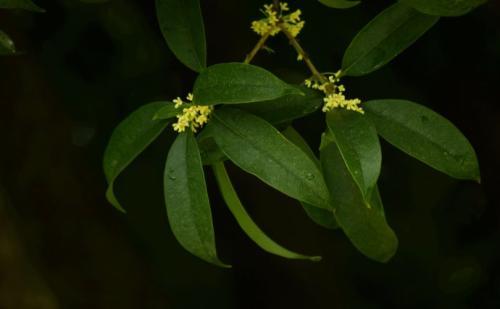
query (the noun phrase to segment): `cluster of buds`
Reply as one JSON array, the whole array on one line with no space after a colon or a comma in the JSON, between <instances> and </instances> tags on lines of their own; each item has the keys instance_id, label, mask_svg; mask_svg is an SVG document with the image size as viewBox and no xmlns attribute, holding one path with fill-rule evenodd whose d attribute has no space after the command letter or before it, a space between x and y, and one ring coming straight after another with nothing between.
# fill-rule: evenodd
<instances>
[{"instance_id":1,"label":"cluster of buds","mask_svg":"<svg viewBox=\"0 0 500 309\"><path fill-rule=\"evenodd\" d=\"M209 121L209 117L213 110L213 106L194 105L191 103L193 100L193 96L190 92L186 98L186 102L179 97L173 100L176 109L182 109L182 113L177 115L177 122L173 124L173 129L179 133L183 132L189 127L194 133L205 124Z\"/></svg>"},{"instance_id":2,"label":"cluster of buds","mask_svg":"<svg viewBox=\"0 0 500 309\"><path fill-rule=\"evenodd\" d=\"M322 111L327 112L331 111L336 108L341 108L357 112L364 114L363 110L360 106L361 102L358 98L354 99L347 99L345 95L346 88L340 83L341 70L336 73L328 76L326 81L322 81L307 79L305 81L305 85L309 88L315 89L321 91L325 93L324 104Z\"/></svg>"},{"instance_id":3,"label":"cluster of buds","mask_svg":"<svg viewBox=\"0 0 500 309\"><path fill-rule=\"evenodd\" d=\"M252 22L251 29L261 36L268 36L266 35L274 36L281 31L281 27L291 34L294 38L298 35L304 26L305 22L301 20L301 10L299 9L289 14L283 14L291 10L286 2L281 2L278 9L272 4L264 5L262 12L265 16L263 19Z\"/></svg>"}]
</instances>

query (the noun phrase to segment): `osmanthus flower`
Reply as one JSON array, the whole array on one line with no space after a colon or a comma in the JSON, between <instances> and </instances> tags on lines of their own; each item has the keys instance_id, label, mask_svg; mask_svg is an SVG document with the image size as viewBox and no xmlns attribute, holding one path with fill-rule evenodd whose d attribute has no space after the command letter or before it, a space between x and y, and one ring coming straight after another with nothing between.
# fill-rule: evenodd
<instances>
[{"instance_id":1,"label":"osmanthus flower","mask_svg":"<svg viewBox=\"0 0 500 309\"><path fill-rule=\"evenodd\" d=\"M304 26L305 22L301 18L301 10L299 9L289 14L285 14L283 13L291 11L286 2L281 2L279 9L276 9L273 4L264 5L262 12L264 14L265 18L252 22L251 27L252 30L261 36L274 36L282 31L282 27L294 37L298 35Z\"/></svg>"},{"instance_id":2,"label":"osmanthus flower","mask_svg":"<svg viewBox=\"0 0 500 309\"><path fill-rule=\"evenodd\" d=\"M213 110L213 106L193 105L192 106L193 96L190 92L186 98L186 102L179 97L173 100L176 109L181 109L182 107L182 112L177 115L177 122L173 124L173 129L179 133L183 132L189 127L194 133L209 121L209 117Z\"/></svg>"},{"instance_id":3,"label":"osmanthus flower","mask_svg":"<svg viewBox=\"0 0 500 309\"><path fill-rule=\"evenodd\" d=\"M340 79L341 71L328 76L327 81L322 82L317 80L306 79L304 83L307 87L321 91L325 93L324 104L322 111L327 112L331 111L336 108L341 108L357 112L364 114L363 110L360 106L361 100L357 98L353 99L347 99L345 95L346 89L344 85L340 84Z\"/></svg>"}]
</instances>

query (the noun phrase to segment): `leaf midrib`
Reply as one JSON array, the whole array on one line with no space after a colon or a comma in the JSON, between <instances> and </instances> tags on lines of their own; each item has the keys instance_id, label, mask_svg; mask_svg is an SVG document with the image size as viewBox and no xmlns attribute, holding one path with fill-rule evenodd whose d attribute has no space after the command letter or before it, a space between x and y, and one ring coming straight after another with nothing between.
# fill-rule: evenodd
<instances>
[{"instance_id":1,"label":"leaf midrib","mask_svg":"<svg viewBox=\"0 0 500 309\"><path fill-rule=\"evenodd\" d=\"M388 35L377 44L373 46L360 56L360 57L344 70L348 74L349 70L361 61L368 55L372 53L377 47L381 45L394 35L394 33L407 24L420 13L413 9L411 9L411 12L410 17L400 24L394 29L388 33ZM374 19L365 27L367 27L374 23L375 23L376 19ZM356 38L352 41L354 42L358 38L356 35ZM348 49L351 47L349 45Z\"/></svg>"},{"instance_id":2,"label":"leaf midrib","mask_svg":"<svg viewBox=\"0 0 500 309\"><path fill-rule=\"evenodd\" d=\"M253 143L252 140L247 138L236 130L232 129L232 127L225 122L218 116L214 113L214 117L224 126L228 129L234 134L238 136L244 140L253 147L263 153L269 156L268 152L263 150L259 147L257 147L257 144ZM314 189L312 191L317 193L316 189L315 191L315 186L311 186L306 182L303 181L302 177L301 177L292 171L291 174L302 183L308 184L306 186L306 187ZM269 157L273 159L273 162L275 162L281 167L286 170L289 170L286 165L285 165L274 157L275 156L270 155ZM262 179L263 181L269 184L267 181ZM321 193L316 195L321 196ZM312 205L320 208L322 208L315 205ZM230 157L227 153L225 154L229 157ZM260 179L261 179L261 178L254 174L256 176ZM292 145L294 144L290 142ZM309 201L305 201L303 202L307 202ZM296 147L298 146L293 145Z\"/></svg>"}]
</instances>

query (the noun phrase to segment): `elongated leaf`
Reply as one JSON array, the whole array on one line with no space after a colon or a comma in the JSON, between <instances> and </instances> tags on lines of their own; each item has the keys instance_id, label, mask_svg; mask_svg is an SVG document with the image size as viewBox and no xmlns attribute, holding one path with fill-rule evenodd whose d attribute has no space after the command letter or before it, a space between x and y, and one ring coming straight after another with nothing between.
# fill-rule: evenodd
<instances>
[{"instance_id":1,"label":"elongated leaf","mask_svg":"<svg viewBox=\"0 0 500 309\"><path fill-rule=\"evenodd\" d=\"M157 138L160 133L164 130L168 123L167 121L154 121L153 117L159 109L165 106L166 102L154 102L141 107L130 115L116 127L108 143L103 160L103 167L109 185L106 194L108 201L119 210L124 211L114 194L113 188L114 182L117 177L149 144Z\"/></svg>"},{"instance_id":2,"label":"elongated leaf","mask_svg":"<svg viewBox=\"0 0 500 309\"><path fill-rule=\"evenodd\" d=\"M157 16L162 33L169 47L177 58L186 66L195 71L199 72L206 67L206 41L203 20L199 0L156 0L156 6Z\"/></svg>"},{"instance_id":3,"label":"elongated leaf","mask_svg":"<svg viewBox=\"0 0 500 309\"><path fill-rule=\"evenodd\" d=\"M218 163L213 165L213 170L223 197L228 207L242 229L259 247L266 251L279 256L290 259L307 259L313 261L317 261L321 260L321 257L315 256L307 256L293 252L281 246L268 237L256 224L249 215L241 203L234 189L223 163Z\"/></svg>"},{"instance_id":4,"label":"elongated leaf","mask_svg":"<svg viewBox=\"0 0 500 309\"><path fill-rule=\"evenodd\" d=\"M168 219L174 235L182 246L192 254L208 262L223 267L230 267L220 261L217 256L212 218L207 190L200 156L197 143L192 132L186 132L178 135L168 154L165 168L164 181L164 190Z\"/></svg>"},{"instance_id":5,"label":"elongated leaf","mask_svg":"<svg viewBox=\"0 0 500 309\"><path fill-rule=\"evenodd\" d=\"M328 209L330 208L328 192L321 173L314 162L299 148L289 141L270 124L260 118L240 110L225 108L216 111L211 121L214 137L217 144L227 157L242 169L256 176L269 185L289 196L317 207Z\"/></svg>"},{"instance_id":6,"label":"elongated leaf","mask_svg":"<svg viewBox=\"0 0 500 309\"><path fill-rule=\"evenodd\" d=\"M45 10L41 8L29 0L0 0L0 9L22 9L31 11L36 12L45 12Z\"/></svg>"},{"instance_id":7,"label":"elongated leaf","mask_svg":"<svg viewBox=\"0 0 500 309\"><path fill-rule=\"evenodd\" d=\"M433 1L425 0L400 0L401 2L413 7L423 13L431 15L444 16L458 16L463 15L469 12L475 8L487 2L487 0L431 0Z\"/></svg>"},{"instance_id":8,"label":"elongated leaf","mask_svg":"<svg viewBox=\"0 0 500 309\"><path fill-rule=\"evenodd\" d=\"M352 76L360 76L373 72L389 62L412 44L436 23L439 18L437 17L425 15L402 3L396 3L385 10L378 15L359 32L348 47L344 55L342 65L342 70L344 74Z\"/></svg>"},{"instance_id":9,"label":"elongated leaf","mask_svg":"<svg viewBox=\"0 0 500 309\"><path fill-rule=\"evenodd\" d=\"M289 95L270 101L258 102L246 104L242 104L237 107L240 109L249 112L266 120L274 125L277 125L289 122L296 119L301 118L314 112L323 105L323 97L321 92L303 87L296 87L305 95L293 94Z\"/></svg>"},{"instance_id":10,"label":"elongated leaf","mask_svg":"<svg viewBox=\"0 0 500 309\"><path fill-rule=\"evenodd\" d=\"M165 106L158 110L154 116L153 115L153 120L165 120L177 117L175 116L183 110L180 110L176 109L174 103L169 102L165 102Z\"/></svg>"},{"instance_id":11,"label":"elongated leaf","mask_svg":"<svg viewBox=\"0 0 500 309\"><path fill-rule=\"evenodd\" d=\"M329 7L339 9L346 9L351 8L361 3L361 1L340 0L339 0L320 0L318 1Z\"/></svg>"},{"instance_id":12,"label":"elongated leaf","mask_svg":"<svg viewBox=\"0 0 500 309\"><path fill-rule=\"evenodd\" d=\"M479 166L474 149L460 131L448 120L424 106L406 100L376 100L367 102L364 106L368 116L375 125L379 134L390 143L409 155L454 178L463 179L480 180Z\"/></svg>"},{"instance_id":13,"label":"elongated leaf","mask_svg":"<svg viewBox=\"0 0 500 309\"><path fill-rule=\"evenodd\" d=\"M315 207L307 203L301 202L302 205L306 213L311 220L317 224L323 227L330 229L336 229L339 227L334 215L332 205L330 210ZM297 146L306 154L310 157L312 161L316 163L317 167L320 168L320 163L316 156L307 143L297 131L291 126L281 132L285 137Z\"/></svg>"},{"instance_id":14,"label":"elongated leaf","mask_svg":"<svg viewBox=\"0 0 500 309\"><path fill-rule=\"evenodd\" d=\"M338 147L335 143L330 143L322 149L320 154L324 177L330 191L332 202L335 207L335 215L339 224L347 236L358 250L369 258L381 262L386 262L391 259L397 250L398 242L396 235L387 223L385 217L382 204L377 190L371 195L370 203L371 207L367 207L360 190L346 166Z\"/></svg>"},{"instance_id":15,"label":"elongated leaf","mask_svg":"<svg viewBox=\"0 0 500 309\"><path fill-rule=\"evenodd\" d=\"M7 34L0 30L0 55L3 55L14 54L16 51L14 43L11 39Z\"/></svg>"},{"instance_id":16,"label":"elongated leaf","mask_svg":"<svg viewBox=\"0 0 500 309\"><path fill-rule=\"evenodd\" d=\"M284 82L279 79L271 73L259 67L247 64L239 63L225 63L211 66L202 72L198 77L195 83L193 92L194 96L194 103L200 105L227 104L238 104L264 101L277 99L292 94L296 94L301 95L302 93L299 89Z\"/></svg>"},{"instance_id":17,"label":"elongated leaf","mask_svg":"<svg viewBox=\"0 0 500 309\"><path fill-rule=\"evenodd\" d=\"M338 109L327 114L327 124L337 144L346 165L353 178L358 185L364 198L368 201L369 197L377 182L380 173L382 157L379 140L375 128L364 115L356 112Z\"/></svg>"}]
</instances>

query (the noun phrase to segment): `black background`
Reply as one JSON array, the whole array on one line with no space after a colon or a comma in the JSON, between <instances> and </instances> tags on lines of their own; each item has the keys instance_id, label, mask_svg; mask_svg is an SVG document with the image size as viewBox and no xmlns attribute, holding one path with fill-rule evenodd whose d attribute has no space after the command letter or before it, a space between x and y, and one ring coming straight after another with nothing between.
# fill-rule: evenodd
<instances>
[{"instance_id":1,"label":"black background","mask_svg":"<svg viewBox=\"0 0 500 309\"><path fill-rule=\"evenodd\" d=\"M482 184L453 180L408 157L383 142L383 169L380 184L388 220L398 235L401 245L394 259L384 265L369 260L356 251L340 231L327 231L310 222L298 204L231 166L229 170L244 203L256 222L274 239L295 251L324 256L321 262L290 261L264 253L241 232L222 202L207 170L220 259L233 265L232 269L219 269L195 258L180 247L169 230L162 198L162 169L173 133L167 132L124 172L117 182L117 194L129 214L121 215L103 199L106 186L100 159L113 128L134 109L150 101L170 99L190 92L195 74L178 62L167 48L157 26L153 0L81 1L40 1L36 2L47 10L46 14L0 10L0 27L12 36L22 54L0 58L0 308L399 308L500 308L499 217L497 198L499 180L500 86L500 4L495 0L461 18L445 18L392 63L366 77L344 79L350 95L362 99L405 98L427 105L455 123L475 146L481 166ZM392 1L368 1L351 10L333 10L311 1L291 1L290 7L301 7L306 24L300 41L322 71L337 71L344 50L358 30ZM250 21L259 17L261 1L203 0L210 64L242 60L259 38L249 30ZM299 82L310 75L284 38L278 36L269 43L275 54L260 53L255 61L289 82ZM315 148L324 127L321 112L294 123Z\"/></svg>"}]
</instances>

